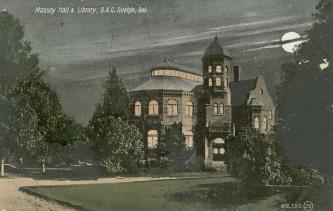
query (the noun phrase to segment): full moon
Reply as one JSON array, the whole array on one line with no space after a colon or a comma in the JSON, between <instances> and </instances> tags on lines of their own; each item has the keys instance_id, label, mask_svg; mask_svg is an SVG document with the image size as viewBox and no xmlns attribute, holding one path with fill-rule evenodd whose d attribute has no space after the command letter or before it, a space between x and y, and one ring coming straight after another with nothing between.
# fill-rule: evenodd
<instances>
[{"instance_id":1,"label":"full moon","mask_svg":"<svg viewBox=\"0 0 333 211\"><path fill-rule=\"evenodd\" d=\"M290 53L294 53L297 49L299 44L300 44L304 41L300 40L288 42L289 40L293 40L301 38L301 37L298 33L294 32L289 32L287 33L286 33L282 36L281 41L284 42L282 45L283 50Z\"/></svg>"}]
</instances>

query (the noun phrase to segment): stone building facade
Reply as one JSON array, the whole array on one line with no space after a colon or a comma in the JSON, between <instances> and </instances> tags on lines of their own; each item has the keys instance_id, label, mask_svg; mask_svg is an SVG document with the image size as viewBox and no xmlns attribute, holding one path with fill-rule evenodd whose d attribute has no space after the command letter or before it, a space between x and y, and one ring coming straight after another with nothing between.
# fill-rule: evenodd
<instances>
[{"instance_id":1,"label":"stone building facade","mask_svg":"<svg viewBox=\"0 0 333 211\"><path fill-rule=\"evenodd\" d=\"M233 59L229 51L221 47L216 36L213 41L205 51L202 60L202 71L170 63L165 63L158 65L150 70L151 76L149 80L130 91L130 103L132 122L143 132L147 158L152 157L158 142L167 127L175 123L182 123L182 131L186 138L186 145L190 148L194 148L194 141L203 143L203 162L206 167L215 167L224 166L225 142L225 136L236 133L239 128L246 126L251 126L264 133L269 131L275 123L275 107L271 97L268 92L263 76L258 76L254 79L246 80L242 80L242 72L240 66L233 66ZM202 140L194 140L194 130L195 126L202 128L203 134Z\"/></svg>"}]
</instances>

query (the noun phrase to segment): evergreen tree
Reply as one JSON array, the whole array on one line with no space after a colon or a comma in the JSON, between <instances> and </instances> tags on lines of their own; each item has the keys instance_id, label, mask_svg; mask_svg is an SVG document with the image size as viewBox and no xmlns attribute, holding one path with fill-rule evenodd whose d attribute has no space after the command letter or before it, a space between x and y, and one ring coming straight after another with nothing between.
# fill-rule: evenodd
<instances>
[{"instance_id":1,"label":"evergreen tree","mask_svg":"<svg viewBox=\"0 0 333 211\"><path fill-rule=\"evenodd\" d=\"M183 133L182 132L182 127L181 123L175 123L165 129L165 133L162 137L161 141L158 144L157 149L159 152L160 156L169 158L168 159L169 163L172 168L179 169L183 169L186 167L186 163L185 163L189 157L190 153L190 151L186 148L185 137Z\"/></svg>"},{"instance_id":2,"label":"evergreen tree","mask_svg":"<svg viewBox=\"0 0 333 211\"><path fill-rule=\"evenodd\" d=\"M282 74L281 81L278 87L278 111L280 120L277 127L278 132L281 137L288 156L295 163L315 166L326 173L333 173L333 160L332 156L333 150L333 97L332 93L333 89L333 70L332 65L333 59L333 49L332 45L333 41L333 22L332 18L333 14L333 4L331 0L321 0L316 8L319 12L315 14L316 21L306 33L308 41L301 44L293 56L293 62L282 65ZM329 66L324 68L325 64Z\"/></svg>"},{"instance_id":3,"label":"evergreen tree","mask_svg":"<svg viewBox=\"0 0 333 211\"><path fill-rule=\"evenodd\" d=\"M1 109L0 122L0 133L1 149L5 149L6 154L16 155L20 157L24 154L29 154L26 156L37 155L43 160L47 154L48 143L56 143L64 146L82 137L82 133L78 138L77 130L73 128L79 127L73 120L63 113L56 92L52 90L45 82L43 77L44 73L38 69L38 59L37 55L31 53L31 48L29 42L23 41L24 35L24 30L22 25L13 16L6 12L0 12L0 69L1 73L0 94L0 105Z\"/></svg>"},{"instance_id":4,"label":"evergreen tree","mask_svg":"<svg viewBox=\"0 0 333 211\"><path fill-rule=\"evenodd\" d=\"M3 159L4 156L9 154L9 148L10 144L8 138L5 136L7 128L6 125L9 118L11 102L11 100L8 94L11 88L15 85L17 77L26 75L33 71L38 69L37 65L38 63L37 55L31 53L31 47L29 42L23 40L24 36L24 29L22 24L15 18L7 12L0 12L0 146L0 155Z\"/></svg>"},{"instance_id":5,"label":"evergreen tree","mask_svg":"<svg viewBox=\"0 0 333 211\"><path fill-rule=\"evenodd\" d=\"M128 94L122 83L117 76L115 66L109 74L109 77L105 85L105 91L102 102L98 104L91 120L87 128L87 136L96 154L97 158L101 163L105 167L111 172L117 173L129 170L133 167L133 162L140 158L143 149L142 136L138 129L133 125L128 122Z\"/></svg>"}]
</instances>

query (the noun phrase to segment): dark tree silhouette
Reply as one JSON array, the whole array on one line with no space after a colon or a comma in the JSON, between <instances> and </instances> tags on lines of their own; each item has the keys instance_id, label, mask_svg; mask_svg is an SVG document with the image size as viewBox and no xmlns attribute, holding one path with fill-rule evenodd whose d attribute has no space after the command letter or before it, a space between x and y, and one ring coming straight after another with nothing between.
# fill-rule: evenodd
<instances>
[{"instance_id":1,"label":"dark tree silhouette","mask_svg":"<svg viewBox=\"0 0 333 211\"><path fill-rule=\"evenodd\" d=\"M293 56L293 62L282 65L282 76L281 81L278 87L278 106L279 120L277 128L279 135L282 139L284 147L290 160L298 164L302 164L311 165L326 173L332 174L333 166L333 72L332 64L333 52L333 43L333 4L331 0L321 0L316 7L318 13L314 14L316 21L311 28L307 32L307 37L308 41L302 44ZM329 66L323 69L325 63Z\"/></svg>"}]
</instances>

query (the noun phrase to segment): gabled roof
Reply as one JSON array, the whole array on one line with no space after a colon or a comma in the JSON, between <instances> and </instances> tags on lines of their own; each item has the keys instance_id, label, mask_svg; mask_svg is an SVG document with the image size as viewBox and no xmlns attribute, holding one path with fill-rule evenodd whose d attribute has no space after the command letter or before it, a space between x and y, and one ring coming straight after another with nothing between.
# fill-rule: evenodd
<instances>
[{"instance_id":1,"label":"gabled roof","mask_svg":"<svg viewBox=\"0 0 333 211\"><path fill-rule=\"evenodd\" d=\"M201 85L201 83L176 77L172 77L154 76L156 77L151 77L149 80L135 88L130 91L134 91L153 90L164 90L183 91L189 92L191 91L199 85Z\"/></svg>"},{"instance_id":2,"label":"gabled roof","mask_svg":"<svg viewBox=\"0 0 333 211\"><path fill-rule=\"evenodd\" d=\"M256 86L256 79L251 79L249 80L237 81L230 82L231 96L231 104L234 105L246 105L248 96L249 96L249 92L255 88Z\"/></svg>"},{"instance_id":3,"label":"gabled roof","mask_svg":"<svg viewBox=\"0 0 333 211\"><path fill-rule=\"evenodd\" d=\"M226 56L232 58L231 54L230 53L227 49L223 49L219 43L217 36L216 36L213 41L208 47L205 51L203 58L211 56Z\"/></svg>"}]
</instances>

